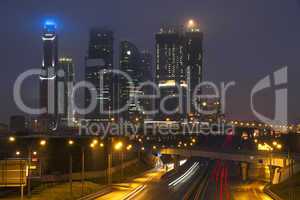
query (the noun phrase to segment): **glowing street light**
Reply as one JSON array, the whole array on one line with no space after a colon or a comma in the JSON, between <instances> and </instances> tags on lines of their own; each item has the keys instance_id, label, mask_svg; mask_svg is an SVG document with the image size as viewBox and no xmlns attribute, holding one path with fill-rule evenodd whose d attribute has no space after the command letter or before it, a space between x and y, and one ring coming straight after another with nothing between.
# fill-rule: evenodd
<instances>
[{"instance_id":1,"label":"glowing street light","mask_svg":"<svg viewBox=\"0 0 300 200\"><path fill-rule=\"evenodd\" d=\"M272 146L277 146L278 143L275 141L274 140L272 144L274 145Z\"/></svg>"},{"instance_id":2,"label":"glowing street light","mask_svg":"<svg viewBox=\"0 0 300 200\"><path fill-rule=\"evenodd\" d=\"M15 142L16 139L14 138L16 137L10 136L9 138L9 142Z\"/></svg>"},{"instance_id":3,"label":"glowing street light","mask_svg":"<svg viewBox=\"0 0 300 200\"><path fill-rule=\"evenodd\" d=\"M96 146L95 145L94 143L91 143L90 146L92 149Z\"/></svg>"},{"instance_id":4,"label":"glowing street light","mask_svg":"<svg viewBox=\"0 0 300 200\"><path fill-rule=\"evenodd\" d=\"M144 151L146 149L143 147L141 147L141 150Z\"/></svg>"},{"instance_id":5,"label":"glowing street light","mask_svg":"<svg viewBox=\"0 0 300 200\"><path fill-rule=\"evenodd\" d=\"M96 139L94 139L92 143L96 145L98 144L98 140Z\"/></svg>"},{"instance_id":6,"label":"glowing street light","mask_svg":"<svg viewBox=\"0 0 300 200\"><path fill-rule=\"evenodd\" d=\"M36 156L37 154L36 150L35 152L34 150L33 155Z\"/></svg>"},{"instance_id":7,"label":"glowing street light","mask_svg":"<svg viewBox=\"0 0 300 200\"><path fill-rule=\"evenodd\" d=\"M158 148L155 146L153 146L152 149L155 150Z\"/></svg>"},{"instance_id":8,"label":"glowing street light","mask_svg":"<svg viewBox=\"0 0 300 200\"><path fill-rule=\"evenodd\" d=\"M120 141L121 142L117 142L114 147L116 151L117 150L118 151L122 149L123 145L124 144Z\"/></svg>"},{"instance_id":9,"label":"glowing street light","mask_svg":"<svg viewBox=\"0 0 300 200\"><path fill-rule=\"evenodd\" d=\"M276 148L280 150L281 148L282 150L282 145L281 144L277 144Z\"/></svg>"},{"instance_id":10,"label":"glowing street light","mask_svg":"<svg viewBox=\"0 0 300 200\"><path fill-rule=\"evenodd\" d=\"M132 145L131 144L127 146L126 148L129 152L132 148Z\"/></svg>"},{"instance_id":11,"label":"glowing street light","mask_svg":"<svg viewBox=\"0 0 300 200\"><path fill-rule=\"evenodd\" d=\"M104 147L104 143L101 142L99 146L102 148Z\"/></svg>"},{"instance_id":12,"label":"glowing street light","mask_svg":"<svg viewBox=\"0 0 300 200\"><path fill-rule=\"evenodd\" d=\"M69 140L68 143L71 147L74 143L74 141L73 140Z\"/></svg>"},{"instance_id":13,"label":"glowing street light","mask_svg":"<svg viewBox=\"0 0 300 200\"><path fill-rule=\"evenodd\" d=\"M41 140L40 142L40 146L45 146L47 144L46 140Z\"/></svg>"},{"instance_id":14,"label":"glowing street light","mask_svg":"<svg viewBox=\"0 0 300 200\"><path fill-rule=\"evenodd\" d=\"M15 155L16 153L16 156L19 156L20 155L20 151L16 151Z\"/></svg>"}]
</instances>

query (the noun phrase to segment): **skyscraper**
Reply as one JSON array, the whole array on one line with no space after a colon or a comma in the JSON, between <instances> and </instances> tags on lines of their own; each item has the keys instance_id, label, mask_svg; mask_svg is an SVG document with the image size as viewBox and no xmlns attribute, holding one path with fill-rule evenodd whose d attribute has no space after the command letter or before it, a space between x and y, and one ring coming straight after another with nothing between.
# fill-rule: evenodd
<instances>
[{"instance_id":1,"label":"skyscraper","mask_svg":"<svg viewBox=\"0 0 300 200\"><path fill-rule=\"evenodd\" d=\"M139 85L143 80L143 76L144 76L143 72L141 59L141 55L137 47L132 43L128 41L122 41L120 44L120 70L126 73L130 78L130 80L123 76L119 76L120 78L120 96L119 94L120 100L119 104L121 109L125 105L128 108L120 114L122 118L127 121L139 121L142 116L143 109L141 101L138 97L143 91L137 89Z\"/></svg>"},{"instance_id":2,"label":"skyscraper","mask_svg":"<svg viewBox=\"0 0 300 200\"><path fill-rule=\"evenodd\" d=\"M57 76L58 84L58 109L60 121L61 126L66 127L73 127L74 113L72 95L74 83L75 83L75 72L73 63L71 58L65 57L63 57L59 59Z\"/></svg>"},{"instance_id":3,"label":"skyscraper","mask_svg":"<svg viewBox=\"0 0 300 200\"><path fill-rule=\"evenodd\" d=\"M56 73L58 61L58 42L57 27L54 21L46 21L43 28L42 40L43 42L43 56L42 71L40 75L40 108L47 108L47 112L41 116L42 126L44 130L54 130L57 125L57 84Z\"/></svg>"},{"instance_id":4,"label":"skyscraper","mask_svg":"<svg viewBox=\"0 0 300 200\"><path fill-rule=\"evenodd\" d=\"M97 101L96 109L86 115L86 119L97 121L109 121L113 116L111 112L114 106L114 86L113 82L114 77L112 72L113 68L113 42L114 40L112 31L102 28L93 28L90 32L89 45L88 54L85 60L85 80L89 82L95 86L97 95L96 100L91 98L90 92L86 89L85 96L85 104L87 108L93 100Z\"/></svg>"},{"instance_id":5,"label":"skyscraper","mask_svg":"<svg viewBox=\"0 0 300 200\"><path fill-rule=\"evenodd\" d=\"M188 85L189 95L193 95L194 92L196 87L203 79L203 34L194 20L189 20L189 21L186 26L186 29L184 37L184 63L186 70L186 78ZM200 105L195 105L193 100L191 98L189 103L191 105L190 110L190 114L194 114L193 115L197 114L195 107ZM198 94L202 92L200 91L196 91Z\"/></svg>"},{"instance_id":6,"label":"skyscraper","mask_svg":"<svg viewBox=\"0 0 300 200\"><path fill-rule=\"evenodd\" d=\"M191 96L194 92L195 88L202 80L202 45L203 35L199 30L194 21L190 21L187 27L165 27L161 28L160 32L156 34L156 82L159 87L161 94L161 98L156 101L156 106L159 111L156 119L163 120L182 120L186 119L188 115L194 115L196 114ZM162 105L166 109L164 110L160 109Z\"/></svg>"},{"instance_id":7,"label":"skyscraper","mask_svg":"<svg viewBox=\"0 0 300 200\"><path fill-rule=\"evenodd\" d=\"M152 54L148 51L145 50L141 52L141 67L143 75L143 82L147 82L148 81L153 82L154 80L153 58ZM145 115L145 118L149 119L153 119L153 114L151 113L154 109L154 99L149 98L145 98L141 100L142 102L143 107ZM153 95L154 93L154 91L152 87L150 86L145 86L147 87L143 87L142 90L145 95Z\"/></svg>"}]
</instances>

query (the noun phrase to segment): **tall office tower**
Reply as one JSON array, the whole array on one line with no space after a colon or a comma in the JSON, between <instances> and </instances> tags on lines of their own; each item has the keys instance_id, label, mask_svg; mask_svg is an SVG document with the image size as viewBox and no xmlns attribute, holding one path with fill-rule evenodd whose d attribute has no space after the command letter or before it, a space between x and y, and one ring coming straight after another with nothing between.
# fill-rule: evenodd
<instances>
[{"instance_id":1,"label":"tall office tower","mask_svg":"<svg viewBox=\"0 0 300 200\"><path fill-rule=\"evenodd\" d=\"M92 101L96 101L97 103L96 109L86 114L86 119L94 121L100 121L105 122L109 121L114 117L111 112L114 106L114 96L115 92L113 88L114 88L114 77L112 72L113 68L113 32L109 30L100 28L93 28L90 32L89 45L88 54L85 60L85 80L89 82L95 86L97 95L96 99L92 99L90 92L86 89L85 96L85 102L86 108L90 105Z\"/></svg>"},{"instance_id":2,"label":"tall office tower","mask_svg":"<svg viewBox=\"0 0 300 200\"><path fill-rule=\"evenodd\" d=\"M42 37L43 45L43 55L42 72L40 75L40 108L47 108L47 112L41 116L41 121L42 125L41 126L43 130L54 130L57 126L57 84L56 73L58 61L58 43L57 28L55 23L51 21L46 21L44 25Z\"/></svg>"},{"instance_id":3,"label":"tall office tower","mask_svg":"<svg viewBox=\"0 0 300 200\"><path fill-rule=\"evenodd\" d=\"M197 94L201 93L201 91L195 91L196 86L203 80L203 33L201 32L200 31L199 27L194 20L189 20L186 26L186 29L184 37L184 63L186 71L186 81L188 84L188 88L189 92L188 93L192 96L194 92L197 92ZM200 102L199 100L196 106L193 101L190 97L189 105L191 105L189 114L194 115L199 115L199 113L197 113L195 108L198 106L199 107Z\"/></svg>"},{"instance_id":4,"label":"tall office tower","mask_svg":"<svg viewBox=\"0 0 300 200\"><path fill-rule=\"evenodd\" d=\"M159 111L156 119L163 120L168 120L176 121L185 120L190 115L195 115L196 113L192 101L192 95L197 84L201 82L202 72L202 45L203 35L197 27L194 21L189 21L188 25L184 28L170 27L165 27L161 28L160 32L156 34L156 83L158 84L161 94L161 98L155 103Z\"/></svg>"},{"instance_id":5,"label":"tall office tower","mask_svg":"<svg viewBox=\"0 0 300 200\"><path fill-rule=\"evenodd\" d=\"M141 67L143 75L143 82L148 82L146 81L153 82L154 80L154 75L153 62L153 58L152 54L148 51L142 51L141 54ZM144 110L146 120L147 119L153 119L153 115L152 111L154 111L154 100L150 98L141 99ZM154 93L153 89L151 86L147 86L142 88L144 94L147 95L153 95Z\"/></svg>"},{"instance_id":6,"label":"tall office tower","mask_svg":"<svg viewBox=\"0 0 300 200\"><path fill-rule=\"evenodd\" d=\"M126 41L122 41L120 44L120 70L124 72L130 77L129 81L125 76L120 76L119 80L120 88L120 100L119 104L120 108L126 107L127 109L121 113L120 117L121 117L126 121L139 121L142 117L143 110L141 101L138 97L143 91L138 89L139 84L143 81L143 75L144 77L141 60L141 55L138 49L135 45L130 42Z\"/></svg>"},{"instance_id":7,"label":"tall office tower","mask_svg":"<svg viewBox=\"0 0 300 200\"><path fill-rule=\"evenodd\" d=\"M74 125L74 112L72 94L75 81L75 72L73 63L71 58L63 57L59 59L58 70L57 74L58 86L58 111L59 115L60 123L62 127L73 127Z\"/></svg>"}]
</instances>

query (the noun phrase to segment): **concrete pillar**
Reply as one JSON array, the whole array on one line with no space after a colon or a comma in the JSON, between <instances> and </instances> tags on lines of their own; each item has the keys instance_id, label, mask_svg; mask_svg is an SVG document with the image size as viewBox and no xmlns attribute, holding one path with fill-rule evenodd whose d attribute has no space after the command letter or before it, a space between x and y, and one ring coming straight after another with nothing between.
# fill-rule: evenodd
<instances>
[{"instance_id":1,"label":"concrete pillar","mask_svg":"<svg viewBox=\"0 0 300 200\"><path fill-rule=\"evenodd\" d=\"M272 184L276 184L280 183L281 176L281 172L280 168L276 167L278 168L275 168L273 177L272 182Z\"/></svg>"},{"instance_id":2,"label":"concrete pillar","mask_svg":"<svg viewBox=\"0 0 300 200\"><path fill-rule=\"evenodd\" d=\"M243 181L247 181L248 180L248 176L249 164L245 162L241 162L240 164L241 168L241 173L242 179Z\"/></svg>"}]
</instances>

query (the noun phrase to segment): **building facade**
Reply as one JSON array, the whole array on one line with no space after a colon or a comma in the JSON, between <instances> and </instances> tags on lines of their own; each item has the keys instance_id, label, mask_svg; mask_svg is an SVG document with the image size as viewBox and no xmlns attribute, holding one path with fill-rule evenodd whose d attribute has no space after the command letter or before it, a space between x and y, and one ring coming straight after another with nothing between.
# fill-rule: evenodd
<instances>
[{"instance_id":1,"label":"building facade","mask_svg":"<svg viewBox=\"0 0 300 200\"><path fill-rule=\"evenodd\" d=\"M92 99L91 93L86 89L85 96L85 104L86 108L90 105L92 101L96 101L97 105L95 109L85 115L86 119L94 121L100 121L107 122L114 118L112 111L114 108L115 103L114 100L115 93L114 86L114 77L112 72L113 68L113 62L114 58L113 45L114 42L113 31L101 28L93 28L90 32L88 54L85 60L85 80L90 83L95 87L97 96L96 99Z\"/></svg>"},{"instance_id":2,"label":"building facade","mask_svg":"<svg viewBox=\"0 0 300 200\"><path fill-rule=\"evenodd\" d=\"M60 122L60 126L63 127L73 127L74 125L74 118L75 116L73 102L73 89L75 82L75 73L74 66L72 60L72 58L65 57L61 57L60 59L59 57L58 70L58 74L57 72L58 78L58 110Z\"/></svg>"},{"instance_id":3,"label":"building facade","mask_svg":"<svg viewBox=\"0 0 300 200\"><path fill-rule=\"evenodd\" d=\"M143 111L142 103L138 96L142 94L143 91L138 89L139 85L143 80L143 76L144 76L142 67L141 58L141 54L136 46L132 43L128 41L122 41L120 44L120 70L128 75L129 79L124 76L123 75L119 76L119 97L120 101L119 105L121 109L124 108L126 109L119 114L121 118L126 121L138 121L142 119Z\"/></svg>"},{"instance_id":4,"label":"building facade","mask_svg":"<svg viewBox=\"0 0 300 200\"><path fill-rule=\"evenodd\" d=\"M47 131L50 130L55 130L57 127L57 114L58 110L57 91L57 79L56 75L58 63L58 42L57 27L55 23L51 21L46 21L44 25L42 36L43 46L43 52L42 71L40 75L40 108L46 108L47 112L41 115L40 122L41 130Z\"/></svg>"},{"instance_id":5,"label":"building facade","mask_svg":"<svg viewBox=\"0 0 300 200\"><path fill-rule=\"evenodd\" d=\"M203 39L203 34L195 24L190 22L186 27L165 27L161 28L160 32L156 34L156 74L155 79L160 91L161 97L156 102L156 106L158 113L156 119L165 121L180 121L185 120L192 116L199 115L196 111L192 96L195 91L197 85L202 81L203 53L203 49L202 45ZM195 92L197 93L201 92L200 90Z\"/></svg>"}]
</instances>

